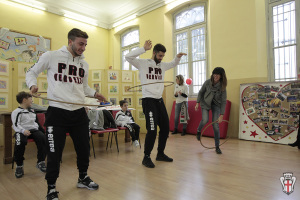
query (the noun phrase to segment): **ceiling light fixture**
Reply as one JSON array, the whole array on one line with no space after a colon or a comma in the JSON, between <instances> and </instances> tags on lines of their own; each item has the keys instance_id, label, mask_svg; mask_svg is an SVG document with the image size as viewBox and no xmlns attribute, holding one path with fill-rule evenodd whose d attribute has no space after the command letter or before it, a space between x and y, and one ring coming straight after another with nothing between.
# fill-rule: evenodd
<instances>
[{"instance_id":1,"label":"ceiling light fixture","mask_svg":"<svg viewBox=\"0 0 300 200\"><path fill-rule=\"evenodd\" d=\"M30 2L26 2L19 0L10 0L12 1L23 5L31 7L36 9L45 11L46 9L46 8L41 6L33 4L36 2L28 3Z\"/></svg>"},{"instance_id":2,"label":"ceiling light fixture","mask_svg":"<svg viewBox=\"0 0 300 200\"><path fill-rule=\"evenodd\" d=\"M97 20L81 15L69 12L68 12L64 14L64 17L72 19L78 21L83 22L87 24L93 25L94 26L98 26Z\"/></svg>"}]
</instances>

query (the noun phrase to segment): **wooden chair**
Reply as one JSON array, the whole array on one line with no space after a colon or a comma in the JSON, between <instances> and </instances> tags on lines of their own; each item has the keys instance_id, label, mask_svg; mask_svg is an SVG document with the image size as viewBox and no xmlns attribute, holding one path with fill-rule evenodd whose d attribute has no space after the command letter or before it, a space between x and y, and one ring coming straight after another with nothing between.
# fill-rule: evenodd
<instances>
[{"instance_id":1,"label":"wooden chair","mask_svg":"<svg viewBox=\"0 0 300 200\"><path fill-rule=\"evenodd\" d=\"M108 137L106 149L107 151L109 140L111 140L110 149L112 145L112 139L114 135L115 137L115 139L117 147L118 153L119 153L118 143L117 134L117 132L120 130L117 128L107 128L109 129L101 130L91 130L91 138L90 136L92 143L93 151L94 155L94 159L95 157L96 159L95 154L93 139L93 135L98 134L110 133L108 135Z\"/></svg>"}]
</instances>

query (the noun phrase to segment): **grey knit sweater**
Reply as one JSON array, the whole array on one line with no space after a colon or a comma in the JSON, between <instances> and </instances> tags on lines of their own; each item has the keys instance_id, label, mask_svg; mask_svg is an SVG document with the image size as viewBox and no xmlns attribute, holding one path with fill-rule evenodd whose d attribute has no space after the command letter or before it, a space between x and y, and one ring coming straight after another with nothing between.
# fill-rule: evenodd
<instances>
[{"instance_id":1,"label":"grey knit sweater","mask_svg":"<svg viewBox=\"0 0 300 200\"><path fill-rule=\"evenodd\" d=\"M197 103L200 103L201 108L209 110L211 109L211 104L213 103L220 107L220 114L223 115L225 111L225 110L227 95L226 88L225 91L221 91L222 87L220 83L221 82L219 82L213 86L211 80L209 79L205 81L198 94Z\"/></svg>"}]
</instances>

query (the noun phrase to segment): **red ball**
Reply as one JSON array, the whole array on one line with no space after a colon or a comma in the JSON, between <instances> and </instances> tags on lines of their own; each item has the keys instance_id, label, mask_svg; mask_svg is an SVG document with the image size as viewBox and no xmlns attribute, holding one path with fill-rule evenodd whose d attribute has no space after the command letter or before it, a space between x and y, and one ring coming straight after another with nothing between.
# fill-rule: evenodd
<instances>
[{"instance_id":1,"label":"red ball","mask_svg":"<svg viewBox=\"0 0 300 200\"><path fill-rule=\"evenodd\" d=\"M187 85L191 85L192 84L192 80L193 79L190 78L186 79L186 83Z\"/></svg>"}]
</instances>

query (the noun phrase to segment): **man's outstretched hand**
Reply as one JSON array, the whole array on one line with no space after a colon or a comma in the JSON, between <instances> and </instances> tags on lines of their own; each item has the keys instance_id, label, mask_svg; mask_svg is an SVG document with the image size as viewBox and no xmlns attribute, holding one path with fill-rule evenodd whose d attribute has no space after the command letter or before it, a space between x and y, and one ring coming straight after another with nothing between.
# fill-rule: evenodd
<instances>
[{"instance_id":1,"label":"man's outstretched hand","mask_svg":"<svg viewBox=\"0 0 300 200\"><path fill-rule=\"evenodd\" d=\"M177 54L177 57L180 58L184 55L188 55L185 53L180 52L180 53Z\"/></svg>"}]
</instances>

